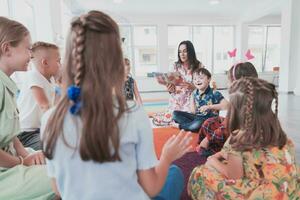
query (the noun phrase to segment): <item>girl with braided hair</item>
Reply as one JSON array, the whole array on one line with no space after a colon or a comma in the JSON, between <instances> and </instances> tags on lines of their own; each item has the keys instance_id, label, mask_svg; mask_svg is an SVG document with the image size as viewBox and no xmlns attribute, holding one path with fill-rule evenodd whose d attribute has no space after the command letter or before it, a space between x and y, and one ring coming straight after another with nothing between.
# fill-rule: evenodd
<instances>
[{"instance_id":1,"label":"girl with braided hair","mask_svg":"<svg viewBox=\"0 0 300 200\"><path fill-rule=\"evenodd\" d=\"M179 168L170 164L191 149L190 141L192 135L182 132L168 140L164 147L159 162L157 159L154 150L152 129L147 115L140 105L133 102L126 103L123 92L124 84L124 63L118 26L109 16L99 11L91 11L86 14L76 18L72 21L66 47L65 62L62 75L63 87L61 99L57 105L43 116L41 130L43 145L43 149L47 159L48 175L52 178L53 188L64 200L83 199L131 199L141 200L153 198L162 199L179 199L183 188L183 175Z\"/></svg>"},{"instance_id":2,"label":"girl with braided hair","mask_svg":"<svg viewBox=\"0 0 300 200\"><path fill-rule=\"evenodd\" d=\"M212 117L206 120L202 125L199 131L199 137L197 150L199 154L205 156L209 156L221 150L225 142L229 136L229 132L227 126L227 118L220 116L215 116L217 117ZM232 66L228 72L228 79L230 84L234 81L239 79L243 77L251 77L258 78L258 74L253 64L249 62L241 62L243 63L238 63Z\"/></svg>"},{"instance_id":3,"label":"girl with braided hair","mask_svg":"<svg viewBox=\"0 0 300 200\"><path fill-rule=\"evenodd\" d=\"M197 167L191 172L188 188L190 194L193 199L298 199L300 187L297 181L298 177L296 168L295 155L295 150L292 141L288 139L285 133L282 129L278 117L278 95L274 85L263 80L255 78L242 78L233 83L229 89L230 97L230 107L228 113L228 128L231 134L221 151L209 157L205 165ZM275 99L275 111L272 110L272 104Z\"/></svg>"}]
</instances>

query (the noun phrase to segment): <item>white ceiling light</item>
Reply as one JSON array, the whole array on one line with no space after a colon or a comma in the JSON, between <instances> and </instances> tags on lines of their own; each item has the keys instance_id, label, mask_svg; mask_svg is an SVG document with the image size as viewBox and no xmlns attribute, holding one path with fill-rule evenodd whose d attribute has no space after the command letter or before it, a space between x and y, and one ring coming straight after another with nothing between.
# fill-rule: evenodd
<instances>
[{"instance_id":1,"label":"white ceiling light","mask_svg":"<svg viewBox=\"0 0 300 200\"><path fill-rule=\"evenodd\" d=\"M208 2L212 5L216 5L220 3L222 1L220 0L211 0Z\"/></svg>"}]
</instances>

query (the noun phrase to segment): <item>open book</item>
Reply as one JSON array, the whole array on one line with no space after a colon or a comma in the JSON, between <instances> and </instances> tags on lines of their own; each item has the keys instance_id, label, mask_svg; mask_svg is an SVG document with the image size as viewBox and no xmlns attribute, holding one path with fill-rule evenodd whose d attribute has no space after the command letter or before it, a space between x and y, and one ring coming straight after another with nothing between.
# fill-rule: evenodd
<instances>
[{"instance_id":1,"label":"open book","mask_svg":"<svg viewBox=\"0 0 300 200\"><path fill-rule=\"evenodd\" d=\"M165 73L155 72L153 73L156 78L158 82L159 83L163 85L172 84L174 84L176 86L181 85L184 81L182 77L179 72L173 72Z\"/></svg>"}]
</instances>

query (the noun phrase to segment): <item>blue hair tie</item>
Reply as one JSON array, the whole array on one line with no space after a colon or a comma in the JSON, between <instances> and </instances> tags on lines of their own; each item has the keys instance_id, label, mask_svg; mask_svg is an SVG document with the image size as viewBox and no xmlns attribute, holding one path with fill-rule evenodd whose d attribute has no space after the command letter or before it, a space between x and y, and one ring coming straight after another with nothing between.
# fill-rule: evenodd
<instances>
[{"instance_id":1,"label":"blue hair tie","mask_svg":"<svg viewBox=\"0 0 300 200\"><path fill-rule=\"evenodd\" d=\"M73 85L72 85L68 87L67 92L68 97L73 103L73 104L70 109L71 114L76 115L79 113L81 106L82 105L80 100L81 88L77 86Z\"/></svg>"}]
</instances>

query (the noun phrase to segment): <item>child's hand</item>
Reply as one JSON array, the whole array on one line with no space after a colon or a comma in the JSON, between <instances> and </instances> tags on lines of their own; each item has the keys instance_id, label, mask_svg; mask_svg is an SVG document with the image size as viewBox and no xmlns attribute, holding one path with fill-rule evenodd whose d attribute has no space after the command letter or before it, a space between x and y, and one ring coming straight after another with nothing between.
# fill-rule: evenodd
<instances>
[{"instance_id":1,"label":"child's hand","mask_svg":"<svg viewBox=\"0 0 300 200\"><path fill-rule=\"evenodd\" d=\"M211 109L210 105L203 105L205 106L201 106L199 109L200 112L204 112Z\"/></svg>"},{"instance_id":2,"label":"child's hand","mask_svg":"<svg viewBox=\"0 0 300 200\"><path fill-rule=\"evenodd\" d=\"M208 162L210 160L216 160L220 161L227 160L228 156L228 154L224 152L220 151L221 152L218 152L215 154L207 158Z\"/></svg>"},{"instance_id":3,"label":"child's hand","mask_svg":"<svg viewBox=\"0 0 300 200\"><path fill-rule=\"evenodd\" d=\"M202 148L207 149L208 149L209 145L209 142L206 136L201 142L199 145L199 150L202 146Z\"/></svg>"},{"instance_id":4,"label":"child's hand","mask_svg":"<svg viewBox=\"0 0 300 200\"><path fill-rule=\"evenodd\" d=\"M161 160L165 160L168 164L170 164L175 160L179 158L192 149L192 147L190 144L192 137L191 132L186 133L185 131L181 130L179 134L175 136L174 134L171 138L170 137L163 147L162 153L161 156Z\"/></svg>"},{"instance_id":5,"label":"child's hand","mask_svg":"<svg viewBox=\"0 0 300 200\"><path fill-rule=\"evenodd\" d=\"M40 151L33 153L29 155L25 158L24 159L24 163L22 163L26 166L37 165L44 165L45 163L45 159L44 154Z\"/></svg>"},{"instance_id":6,"label":"child's hand","mask_svg":"<svg viewBox=\"0 0 300 200\"><path fill-rule=\"evenodd\" d=\"M212 155L220 161L229 159L228 158L228 154L222 151L219 152L215 153L217 154Z\"/></svg>"}]
</instances>

